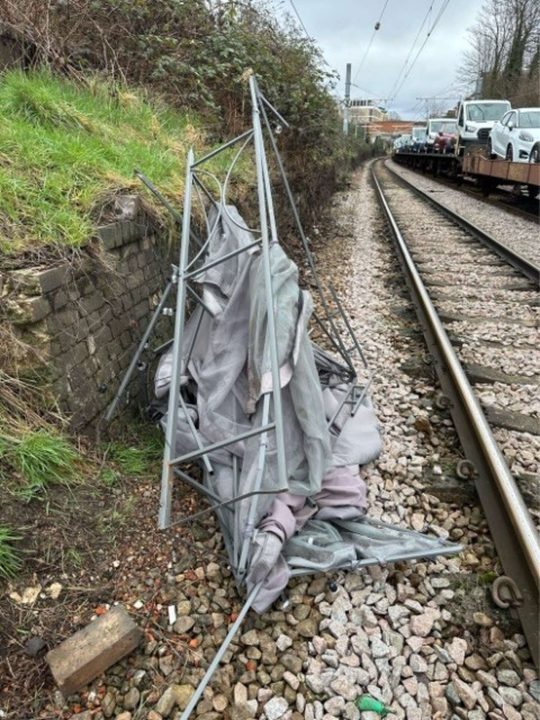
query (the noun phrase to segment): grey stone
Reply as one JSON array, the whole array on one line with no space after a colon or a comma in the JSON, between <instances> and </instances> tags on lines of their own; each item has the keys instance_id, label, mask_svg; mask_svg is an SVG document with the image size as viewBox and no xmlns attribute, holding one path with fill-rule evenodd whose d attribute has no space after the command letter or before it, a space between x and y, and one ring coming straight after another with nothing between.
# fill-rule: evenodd
<instances>
[{"instance_id":1,"label":"grey stone","mask_svg":"<svg viewBox=\"0 0 540 720\"><path fill-rule=\"evenodd\" d=\"M514 670L508 669L498 669L497 672L497 678L499 682L506 686L515 687L519 684L521 680L518 674Z\"/></svg>"},{"instance_id":2,"label":"grey stone","mask_svg":"<svg viewBox=\"0 0 540 720\"><path fill-rule=\"evenodd\" d=\"M458 678L454 676L453 683L454 687L460 699L466 707L470 710L477 704L477 696L472 687Z\"/></svg>"},{"instance_id":3,"label":"grey stone","mask_svg":"<svg viewBox=\"0 0 540 720\"><path fill-rule=\"evenodd\" d=\"M360 712L356 706L353 702L347 702L344 708L343 715L346 720L360 720Z\"/></svg>"},{"instance_id":4,"label":"grey stone","mask_svg":"<svg viewBox=\"0 0 540 720\"><path fill-rule=\"evenodd\" d=\"M521 704L523 700L523 696L521 692L515 688L511 687L506 687L501 685L498 689L499 694L503 700L505 702L512 706L517 707Z\"/></svg>"},{"instance_id":5,"label":"grey stone","mask_svg":"<svg viewBox=\"0 0 540 720\"><path fill-rule=\"evenodd\" d=\"M237 703L233 706L231 718L234 718L234 720L251 720L256 717L258 708L258 704L256 700L251 700L241 703Z\"/></svg>"},{"instance_id":6,"label":"grey stone","mask_svg":"<svg viewBox=\"0 0 540 720\"><path fill-rule=\"evenodd\" d=\"M276 645L279 650L283 652L292 646L293 642L291 638L284 634L280 634L276 641Z\"/></svg>"},{"instance_id":7,"label":"grey stone","mask_svg":"<svg viewBox=\"0 0 540 720\"><path fill-rule=\"evenodd\" d=\"M115 696L109 690L105 695L101 701L101 709L105 717L108 718L112 716L116 706L116 701Z\"/></svg>"},{"instance_id":8,"label":"grey stone","mask_svg":"<svg viewBox=\"0 0 540 720\"><path fill-rule=\"evenodd\" d=\"M181 616L175 621L173 628L174 632L181 634L186 634L192 629L195 624L195 620L191 617L187 616Z\"/></svg>"},{"instance_id":9,"label":"grey stone","mask_svg":"<svg viewBox=\"0 0 540 720\"><path fill-rule=\"evenodd\" d=\"M280 663L288 670L297 675L302 671L303 663L302 659L292 653L288 653L281 656Z\"/></svg>"},{"instance_id":10,"label":"grey stone","mask_svg":"<svg viewBox=\"0 0 540 720\"><path fill-rule=\"evenodd\" d=\"M173 684L166 689L160 698L155 708L156 712L166 718L168 717L174 707L178 706L180 710L185 709L194 691L193 686L185 684L183 685Z\"/></svg>"},{"instance_id":11,"label":"grey stone","mask_svg":"<svg viewBox=\"0 0 540 720\"><path fill-rule=\"evenodd\" d=\"M371 646L372 658L380 658L387 657L390 653L390 649L387 644L383 642L379 639L375 637L372 641Z\"/></svg>"},{"instance_id":12,"label":"grey stone","mask_svg":"<svg viewBox=\"0 0 540 720\"><path fill-rule=\"evenodd\" d=\"M330 687L335 693L343 698L347 701L352 701L356 698L358 694L356 688L343 676L339 676L333 679L330 683Z\"/></svg>"},{"instance_id":13,"label":"grey stone","mask_svg":"<svg viewBox=\"0 0 540 720\"><path fill-rule=\"evenodd\" d=\"M140 692L136 687L132 687L125 695L123 701L123 707L128 710L136 709L140 699Z\"/></svg>"},{"instance_id":14,"label":"grey stone","mask_svg":"<svg viewBox=\"0 0 540 720\"><path fill-rule=\"evenodd\" d=\"M264 710L267 720L279 720L287 711L289 706L287 701L282 697L272 697L264 706Z\"/></svg>"},{"instance_id":15,"label":"grey stone","mask_svg":"<svg viewBox=\"0 0 540 720\"><path fill-rule=\"evenodd\" d=\"M467 643L464 639L460 638L453 638L452 642L446 646L446 650L454 662L459 666L463 665L465 659L465 655L467 650Z\"/></svg>"},{"instance_id":16,"label":"grey stone","mask_svg":"<svg viewBox=\"0 0 540 720\"><path fill-rule=\"evenodd\" d=\"M296 627L297 633L301 636L308 639L312 638L317 635L318 629L318 621L311 617L301 621Z\"/></svg>"},{"instance_id":17,"label":"grey stone","mask_svg":"<svg viewBox=\"0 0 540 720\"><path fill-rule=\"evenodd\" d=\"M478 670L476 674L477 679L483 686L488 687L496 688L498 686L498 682L495 676L492 674L482 670Z\"/></svg>"},{"instance_id":18,"label":"grey stone","mask_svg":"<svg viewBox=\"0 0 540 720\"><path fill-rule=\"evenodd\" d=\"M413 672L418 673L422 673L426 672L427 668L427 664L424 658L420 655L416 653L412 653L409 658L409 665Z\"/></svg>"},{"instance_id":19,"label":"grey stone","mask_svg":"<svg viewBox=\"0 0 540 720\"><path fill-rule=\"evenodd\" d=\"M324 704L324 710L328 713L333 717L338 717L343 711L345 707L345 701L343 697L338 696L334 696L328 700Z\"/></svg>"},{"instance_id":20,"label":"grey stone","mask_svg":"<svg viewBox=\"0 0 540 720\"><path fill-rule=\"evenodd\" d=\"M259 635L257 629L252 629L243 634L240 638L240 640L244 645L249 646L255 646L259 645Z\"/></svg>"},{"instance_id":21,"label":"grey stone","mask_svg":"<svg viewBox=\"0 0 540 720\"><path fill-rule=\"evenodd\" d=\"M419 615L413 616L410 621L410 629L413 634L420 637L426 637L431 632L436 616L433 612L427 612L427 611Z\"/></svg>"},{"instance_id":22,"label":"grey stone","mask_svg":"<svg viewBox=\"0 0 540 720\"><path fill-rule=\"evenodd\" d=\"M298 690L300 682L296 675L289 671L285 671L283 674L283 679L294 691Z\"/></svg>"},{"instance_id":23,"label":"grey stone","mask_svg":"<svg viewBox=\"0 0 540 720\"><path fill-rule=\"evenodd\" d=\"M248 698L248 691L246 687L241 683L237 682L233 689L233 699L235 704L243 704L247 702Z\"/></svg>"}]
</instances>

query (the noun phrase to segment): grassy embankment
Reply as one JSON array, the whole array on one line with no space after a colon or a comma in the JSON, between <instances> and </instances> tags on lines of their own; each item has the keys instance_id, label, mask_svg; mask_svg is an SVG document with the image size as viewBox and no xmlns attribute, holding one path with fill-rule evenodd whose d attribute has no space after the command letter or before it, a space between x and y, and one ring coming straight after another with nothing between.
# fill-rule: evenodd
<instances>
[{"instance_id":1,"label":"grassy embankment","mask_svg":"<svg viewBox=\"0 0 540 720\"><path fill-rule=\"evenodd\" d=\"M141 191L141 183L133 175L134 167L141 168L166 195L180 206L183 192L185 159L188 148L192 145L197 155L210 149L201 117L150 102L140 93L116 89L95 80L79 85L56 78L46 72L27 74L15 71L0 76L0 253L11 255L44 246L81 247L91 236L103 207L117 193L123 191ZM233 179L237 184L250 177L249 166L243 161ZM225 166L231 155L226 153L213 161L217 172ZM146 193L146 201L164 218L163 209Z\"/></svg>"},{"instance_id":2,"label":"grassy embankment","mask_svg":"<svg viewBox=\"0 0 540 720\"><path fill-rule=\"evenodd\" d=\"M200 117L150 101L142 93L116 89L95 80L77 85L44 72L29 74L13 71L0 76L0 268L34 260L43 261L52 249L55 257L81 248L92 236L106 206L119 192L142 193L146 208L167 224L171 218L132 174L135 167L141 168L180 210L183 190L186 152L191 145L199 156L211 149ZM31 514L28 504L50 502L48 492L69 494L74 485L88 479L108 486L116 477L117 465L98 463L62 435L62 419L46 413L46 391L17 365L19 348L12 334L0 334L0 506L9 512L0 512L0 580L15 576L22 566L21 547L28 551L28 538L23 527ZM252 169L248 159L238 164L232 180L234 196L242 196L251 178ZM230 159L230 152L214 160L212 168L219 175ZM121 448L112 453L106 457L123 457ZM137 450L130 449L126 456L133 457Z\"/></svg>"}]
</instances>

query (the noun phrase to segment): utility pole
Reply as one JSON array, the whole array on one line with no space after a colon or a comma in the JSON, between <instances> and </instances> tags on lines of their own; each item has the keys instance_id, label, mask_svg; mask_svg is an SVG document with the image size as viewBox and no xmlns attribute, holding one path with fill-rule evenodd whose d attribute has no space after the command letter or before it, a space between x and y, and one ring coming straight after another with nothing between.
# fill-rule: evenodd
<instances>
[{"instance_id":1,"label":"utility pole","mask_svg":"<svg viewBox=\"0 0 540 720\"><path fill-rule=\"evenodd\" d=\"M349 111L350 99L351 77L351 64L347 62L346 67L345 94L344 106L343 123L343 131L345 135L348 135L349 125Z\"/></svg>"}]
</instances>

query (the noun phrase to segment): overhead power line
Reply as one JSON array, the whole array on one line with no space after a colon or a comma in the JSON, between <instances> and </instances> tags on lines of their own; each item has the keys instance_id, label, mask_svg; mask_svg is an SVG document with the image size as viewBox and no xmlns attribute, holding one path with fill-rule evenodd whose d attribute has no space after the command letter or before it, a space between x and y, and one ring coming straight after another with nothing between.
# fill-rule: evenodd
<instances>
[{"instance_id":1,"label":"overhead power line","mask_svg":"<svg viewBox=\"0 0 540 720\"><path fill-rule=\"evenodd\" d=\"M415 48L416 44L433 8L434 0L428 0L429 5L421 24L413 41L410 47L404 62L395 80L389 93L389 97L393 97L394 90L397 88L402 75L405 70Z\"/></svg>"},{"instance_id":2,"label":"overhead power line","mask_svg":"<svg viewBox=\"0 0 540 720\"><path fill-rule=\"evenodd\" d=\"M449 4L450 0L443 0L443 3L436 17L428 31L426 37L415 56L407 71L403 77L399 85L393 95L393 99L395 99L409 76L423 50L436 27Z\"/></svg>"},{"instance_id":3,"label":"overhead power line","mask_svg":"<svg viewBox=\"0 0 540 720\"><path fill-rule=\"evenodd\" d=\"M381 22L387 6L390 0L385 0L384 4L378 19L375 25L370 39L367 47L362 57L353 79L353 83L355 82L362 68L371 48L376 33L380 28Z\"/></svg>"},{"instance_id":4,"label":"overhead power line","mask_svg":"<svg viewBox=\"0 0 540 720\"><path fill-rule=\"evenodd\" d=\"M297 18L308 40L312 41L313 39L308 32L306 27L295 4L294 0L290 0L290 3Z\"/></svg>"}]
</instances>

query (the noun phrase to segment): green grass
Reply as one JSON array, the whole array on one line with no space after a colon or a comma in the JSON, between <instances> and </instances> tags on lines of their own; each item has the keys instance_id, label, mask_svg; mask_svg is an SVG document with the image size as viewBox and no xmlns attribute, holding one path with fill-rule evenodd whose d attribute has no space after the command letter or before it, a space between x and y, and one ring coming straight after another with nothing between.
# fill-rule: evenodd
<instances>
[{"instance_id":1,"label":"green grass","mask_svg":"<svg viewBox=\"0 0 540 720\"><path fill-rule=\"evenodd\" d=\"M10 528L0 524L0 578L5 579L9 579L15 576L22 566L22 561L13 543L21 538L14 534Z\"/></svg>"},{"instance_id":2,"label":"green grass","mask_svg":"<svg viewBox=\"0 0 540 720\"><path fill-rule=\"evenodd\" d=\"M15 493L25 501L29 501L42 493L51 485L58 484L68 485L75 479L76 462L79 456L67 439L49 430L41 429L25 432L20 436L0 434L0 462L12 468L20 479L15 489Z\"/></svg>"},{"instance_id":3,"label":"green grass","mask_svg":"<svg viewBox=\"0 0 540 720\"><path fill-rule=\"evenodd\" d=\"M114 89L95 80L79 85L55 77L44 71L32 73L10 71L0 76L0 251L13 254L36 247L52 245L79 247L91 236L103 204L119 191L141 191L141 183L133 177L133 168L140 168L180 208L183 191L186 153L191 145L199 155L209 150L200 118L149 101L140 94ZM232 180L239 183L251 177L252 167L243 160ZM222 172L231 157L232 150L213 161L213 171ZM155 205L156 212L165 217L163 209ZM153 198L146 192L145 197L153 205Z\"/></svg>"},{"instance_id":4,"label":"green grass","mask_svg":"<svg viewBox=\"0 0 540 720\"><path fill-rule=\"evenodd\" d=\"M139 476L151 472L155 472L156 467L160 467L163 452L162 437L157 433L148 433L145 435L141 435L137 446L129 446L118 443L113 443L110 448L110 459L119 469L123 474Z\"/></svg>"}]
</instances>

